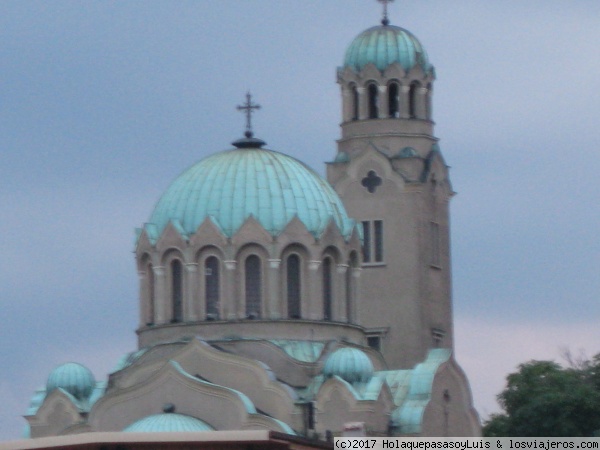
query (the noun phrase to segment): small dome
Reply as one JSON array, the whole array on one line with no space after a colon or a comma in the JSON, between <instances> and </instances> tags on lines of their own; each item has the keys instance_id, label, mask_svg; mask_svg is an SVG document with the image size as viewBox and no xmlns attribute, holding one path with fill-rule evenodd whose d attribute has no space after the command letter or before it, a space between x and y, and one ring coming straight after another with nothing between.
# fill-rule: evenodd
<instances>
[{"instance_id":1,"label":"small dome","mask_svg":"<svg viewBox=\"0 0 600 450\"><path fill-rule=\"evenodd\" d=\"M159 235L171 220L180 222L184 233L193 234L205 219L209 216L230 238L251 215L272 235L278 235L296 215L313 235L319 236L332 219L343 235L349 238L355 223L349 218L339 197L327 181L298 160L279 152L253 147L232 149L212 155L189 168L170 185L157 204L149 220L157 229Z\"/></svg>"},{"instance_id":2,"label":"small dome","mask_svg":"<svg viewBox=\"0 0 600 450\"><path fill-rule=\"evenodd\" d=\"M367 382L373 377L374 369L372 362L368 356L362 351L354 348L346 347L337 350L327 357L322 373L327 377L338 376L349 383L363 382Z\"/></svg>"},{"instance_id":3,"label":"small dome","mask_svg":"<svg viewBox=\"0 0 600 450\"><path fill-rule=\"evenodd\" d=\"M88 399L92 393L96 384L95 378L90 370L81 364L70 362L61 365L55 368L50 374L47 381L46 388L47 394L55 389L60 388L72 395L79 400Z\"/></svg>"},{"instance_id":4,"label":"small dome","mask_svg":"<svg viewBox=\"0 0 600 450\"><path fill-rule=\"evenodd\" d=\"M201 420L190 416L174 413L162 413L143 418L126 427L123 431L126 432L193 432L214 431L212 427Z\"/></svg>"},{"instance_id":5,"label":"small dome","mask_svg":"<svg viewBox=\"0 0 600 450\"><path fill-rule=\"evenodd\" d=\"M356 37L347 50L343 67L350 67L358 72L372 62L381 72L394 63L399 63L407 72L418 64L426 74L431 71L432 67L429 62L425 49L414 35L405 29L395 26L376 26L366 30Z\"/></svg>"}]
</instances>

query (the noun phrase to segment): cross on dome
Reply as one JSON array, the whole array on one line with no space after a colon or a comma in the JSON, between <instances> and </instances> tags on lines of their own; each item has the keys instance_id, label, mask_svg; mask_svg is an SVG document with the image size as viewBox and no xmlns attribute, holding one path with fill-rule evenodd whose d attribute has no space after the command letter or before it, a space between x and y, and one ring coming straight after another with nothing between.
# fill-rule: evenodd
<instances>
[{"instance_id":1,"label":"cross on dome","mask_svg":"<svg viewBox=\"0 0 600 450\"><path fill-rule=\"evenodd\" d=\"M376 0L379 2L383 4L383 18L381 22L384 26L385 26L389 25L388 12L388 4L394 1L395 0Z\"/></svg>"},{"instance_id":2,"label":"cross on dome","mask_svg":"<svg viewBox=\"0 0 600 450\"><path fill-rule=\"evenodd\" d=\"M246 129L245 136L250 139L253 135L252 128L252 113L256 110L260 109L261 107L260 105L252 102L252 96L250 92L247 92L246 97L246 103L242 105L238 105L237 108L240 111L244 111L246 116Z\"/></svg>"}]
</instances>

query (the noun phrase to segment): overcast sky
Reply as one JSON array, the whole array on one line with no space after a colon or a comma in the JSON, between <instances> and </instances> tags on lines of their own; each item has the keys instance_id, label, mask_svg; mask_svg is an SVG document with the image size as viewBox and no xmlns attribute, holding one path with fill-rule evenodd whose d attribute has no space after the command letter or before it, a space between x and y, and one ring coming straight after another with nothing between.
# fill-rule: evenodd
<instances>
[{"instance_id":1,"label":"overcast sky","mask_svg":"<svg viewBox=\"0 0 600 450\"><path fill-rule=\"evenodd\" d=\"M273 148L301 159L323 174L325 161L333 159L340 118L340 94L334 78L347 46L359 32L378 23L382 8L371 0L36 1L0 1L0 356L0 440L19 438L25 422L21 417L35 388L42 386L53 367L69 360L90 366L98 379L104 378L121 355L136 348L137 282L133 252L134 229L146 222L159 195L182 170L209 154L226 148L243 133L244 119L235 109L250 88L263 109L256 115L255 132ZM398 0L390 6L391 23L410 29L423 43L437 72L434 100L436 130L457 196L451 202L456 357L471 381L475 404L483 419L498 409L495 396L519 363L532 359L560 359L561 347L592 355L600 351L600 253L599 249L600 149L600 1L592 0Z\"/></svg>"}]
</instances>

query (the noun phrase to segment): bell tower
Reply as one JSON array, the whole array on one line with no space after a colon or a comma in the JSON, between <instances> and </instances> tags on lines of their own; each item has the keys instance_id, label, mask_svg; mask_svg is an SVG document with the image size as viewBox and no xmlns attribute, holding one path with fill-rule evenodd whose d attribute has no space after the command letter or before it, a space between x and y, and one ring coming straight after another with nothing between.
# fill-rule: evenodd
<instances>
[{"instance_id":1,"label":"bell tower","mask_svg":"<svg viewBox=\"0 0 600 450\"><path fill-rule=\"evenodd\" d=\"M341 88L342 106L341 136L336 157L327 167L328 180L342 199L350 216L356 219L363 226L363 247L357 311L358 323L366 328L369 345L381 350L391 369L411 368L424 359L427 350L434 347L453 348L449 224L449 201L453 194L446 166L433 130L432 99L435 72L422 45L415 36L405 29L390 24L387 13L388 0L383 0L384 14L380 25L364 30L348 47L342 67L338 68L337 81Z\"/></svg>"}]
</instances>

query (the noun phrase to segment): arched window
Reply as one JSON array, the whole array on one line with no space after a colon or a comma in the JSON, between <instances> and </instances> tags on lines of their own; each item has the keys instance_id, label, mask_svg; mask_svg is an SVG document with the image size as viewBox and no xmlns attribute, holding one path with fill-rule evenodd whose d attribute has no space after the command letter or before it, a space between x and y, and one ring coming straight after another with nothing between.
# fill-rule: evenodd
<instances>
[{"instance_id":1,"label":"arched window","mask_svg":"<svg viewBox=\"0 0 600 450\"><path fill-rule=\"evenodd\" d=\"M351 121L355 121L359 119L359 98L358 91L356 85L352 85L351 90L352 112Z\"/></svg>"},{"instance_id":2,"label":"arched window","mask_svg":"<svg viewBox=\"0 0 600 450\"><path fill-rule=\"evenodd\" d=\"M154 324L155 320L155 297L154 274L153 266L150 262L146 268L148 292L148 305L147 324L150 325Z\"/></svg>"},{"instance_id":3,"label":"arched window","mask_svg":"<svg viewBox=\"0 0 600 450\"><path fill-rule=\"evenodd\" d=\"M333 301L332 278L332 266L333 266L331 258L328 257L323 260L322 270L323 278L323 316L324 320L332 320L332 305Z\"/></svg>"},{"instance_id":4,"label":"arched window","mask_svg":"<svg viewBox=\"0 0 600 450\"><path fill-rule=\"evenodd\" d=\"M205 287L205 294L206 316L208 320L215 320L219 318L220 281L219 260L214 256L210 256L205 261L204 265Z\"/></svg>"},{"instance_id":5,"label":"arched window","mask_svg":"<svg viewBox=\"0 0 600 450\"><path fill-rule=\"evenodd\" d=\"M172 322L181 322L183 319L183 306L182 302L183 298L183 288L182 265L179 260L175 259L171 263L172 297L172 305L173 309L172 314Z\"/></svg>"},{"instance_id":6,"label":"arched window","mask_svg":"<svg viewBox=\"0 0 600 450\"><path fill-rule=\"evenodd\" d=\"M301 276L300 259L296 254L292 254L287 259L287 297L288 317L294 319L301 318Z\"/></svg>"},{"instance_id":7,"label":"arched window","mask_svg":"<svg viewBox=\"0 0 600 450\"><path fill-rule=\"evenodd\" d=\"M414 82L410 84L409 97L409 118L418 118L417 104L418 106L418 93L420 86L418 82Z\"/></svg>"},{"instance_id":8,"label":"arched window","mask_svg":"<svg viewBox=\"0 0 600 450\"><path fill-rule=\"evenodd\" d=\"M390 118L396 118L400 117L400 102L399 93L400 91L398 83L392 82L388 87L388 101L389 109L388 113Z\"/></svg>"},{"instance_id":9,"label":"arched window","mask_svg":"<svg viewBox=\"0 0 600 450\"><path fill-rule=\"evenodd\" d=\"M261 265L260 258L255 255L249 255L245 261L245 288L246 314L247 318L256 319L261 317L262 280L261 279Z\"/></svg>"},{"instance_id":10,"label":"arched window","mask_svg":"<svg viewBox=\"0 0 600 450\"><path fill-rule=\"evenodd\" d=\"M371 83L368 87L368 98L369 102L368 103L369 108L368 115L370 119L375 119L379 117L378 110L379 106L378 89L377 84Z\"/></svg>"}]
</instances>

